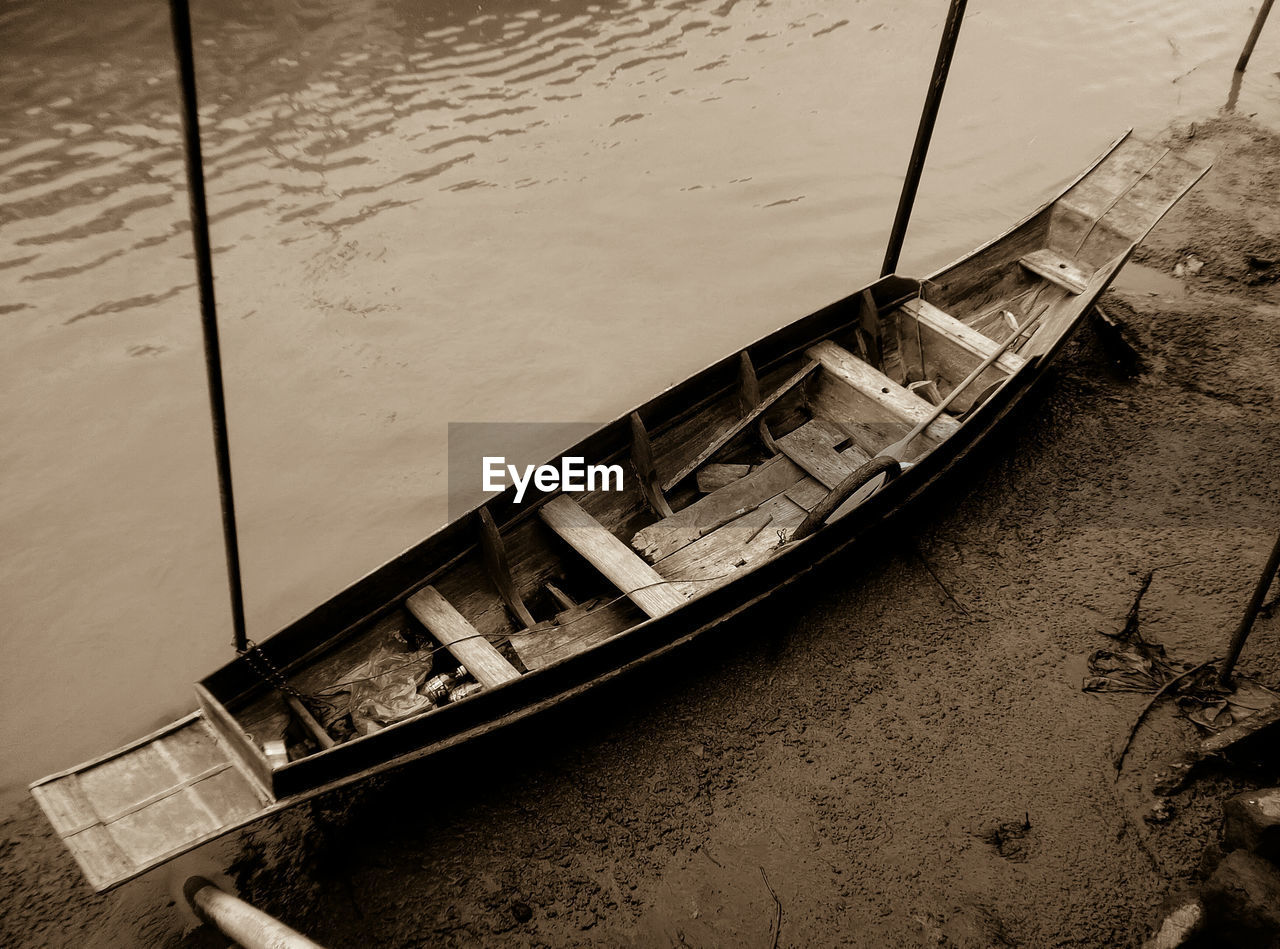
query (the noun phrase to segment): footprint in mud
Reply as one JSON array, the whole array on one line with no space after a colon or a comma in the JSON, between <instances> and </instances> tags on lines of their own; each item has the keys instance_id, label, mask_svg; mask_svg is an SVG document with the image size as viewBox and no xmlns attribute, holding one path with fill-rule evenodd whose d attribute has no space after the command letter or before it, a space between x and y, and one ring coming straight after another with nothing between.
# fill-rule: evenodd
<instances>
[{"instance_id":1,"label":"footprint in mud","mask_svg":"<svg viewBox=\"0 0 1280 949\"><path fill-rule=\"evenodd\" d=\"M1022 821L1006 821L974 834L993 848L1002 858L1015 862L1024 862L1030 854L1032 841L1029 837L1032 827L1028 812Z\"/></svg>"}]
</instances>

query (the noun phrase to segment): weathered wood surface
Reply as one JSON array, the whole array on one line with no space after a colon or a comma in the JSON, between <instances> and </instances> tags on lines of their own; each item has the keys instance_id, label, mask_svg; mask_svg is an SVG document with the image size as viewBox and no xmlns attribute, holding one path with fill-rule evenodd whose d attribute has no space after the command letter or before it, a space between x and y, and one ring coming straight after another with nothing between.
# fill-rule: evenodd
<instances>
[{"instance_id":1,"label":"weathered wood surface","mask_svg":"<svg viewBox=\"0 0 1280 949\"><path fill-rule=\"evenodd\" d=\"M930 381L938 380L938 399L926 399L934 405L979 364L1000 346L998 341L957 320L926 301L918 299L903 304L904 317L902 321L904 360L912 371L921 372ZM1020 369L1025 362L1020 356L1007 351L954 403L956 411L964 411L987 386L1000 381Z\"/></svg>"},{"instance_id":2,"label":"weathered wood surface","mask_svg":"<svg viewBox=\"0 0 1280 949\"><path fill-rule=\"evenodd\" d=\"M506 606L520 623L527 627L534 625L536 621L528 609L515 584L504 544L496 524L487 508L481 507L479 513L480 537L484 563L490 578Z\"/></svg>"},{"instance_id":3,"label":"weathered wood surface","mask_svg":"<svg viewBox=\"0 0 1280 949\"><path fill-rule=\"evenodd\" d=\"M674 586L689 598L703 595L731 581L739 570L769 555L780 547L778 532L794 527L804 517L804 511L783 493L766 501L754 510L722 526L656 563L654 568L665 577L680 581Z\"/></svg>"},{"instance_id":4,"label":"weathered wood surface","mask_svg":"<svg viewBox=\"0 0 1280 949\"><path fill-rule=\"evenodd\" d=\"M866 461L868 456L854 445L842 452L834 447L850 439L845 432L830 421L823 419L815 419L798 428L784 437L777 440L778 447L788 458L814 478L828 487L832 487L859 465Z\"/></svg>"},{"instance_id":5,"label":"weathered wood surface","mask_svg":"<svg viewBox=\"0 0 1280 949\"><path fill-rule=\"evenodd\" d=\"M931 414L934 407L828 339L811 347L806 352L824 368L823 379L835 380L844 391L829 385L818 385L812 399L815 409L854 436L860 447L871 456L898 434L923 421ZM933 422L924 434L937 443L959 429L959 423L944 415Z\"/></svg>"},{"instance_id":6,"label":"weathered wood surface","mask_svg":"<svg viewBox=\"0 0 1280 949\"><path fill-rule=\"evenodd\" d=\"M1030 271L1052 282L1074 294L1082 293L1087 287L1090 275L1075 261L1049 248L1043 248L1020 258L1020 264Z\"/></svg>"},{"instance_id":7,"label":"weathered wood surface","mask_svg":"<svg viewBox=\"0 0 1280 949\"><path fill-rule=\"evenodd\" d=\"M334 747L335 741L315 718L310 711L297 696L286 694L284 698L286 704L302 727L315 739L322 749Z\"/></svg>"},{"instance_id":8,"label":"weathered wood surface","mask_svg":"<svg viewBox=\"0 0 1280 949\"><path fill-rule=\"evenodd\" d=\"M630 418L632 441L632 461L644 496L651 509L660 517L670 516L673 512L669 505L657 478L654 457L647 431L638 413L632 411Z\"/></svg>"},{"instance_id":9,"label":"weathered wood surface","mask_svg":"<svg viewBox=\"0 0 1280 949\"><path fill-rule=\"evenodd\" d=\"M632 538L631 545L652 562L663 558L696 540L704 534L758 507L765 501L784 491L805 475L804 471L784 456L779 455L767 461L741 479L705 496L672 516L640 530Z\"/></svg>"},{"instance_id":10,"label":"weathered wood surface","mask_svg":"<svg viewBox=\"0 0 1280 949\"><path fill-rule=\"evenodd\" d=\"M644 618L629 601L590 607L580 606L568 609L557 615L554 623L542 623L530 630L512 634L509 641L526 667L532 671L587 649L618 634Z\"/></svg>"},{"instance_id":11,"label":"weathered wood surface","mask_svg":"<svg viewBox=\"0 0 1280 949\"><path fill-rule=\"evenodd\" d=\"M742 478L751 471L751 466L747 464L736 464L708 463L698 470L696 474L696 481L699 491L705 494L726 486Z\"/></svg>"},{"instance_id":12,"label":"weathered wood surface","mask_svg":"<svg viewBox=\"0 0 1280 949\"><path fill-rule=\"evenodd\" d=\"M518 678L520 674L479 631L432 586L428 585L407 598L406 606L409 610L476 680L489 689Z\"/></svg>"},{"instance_id":13,"label":"weathered wood surface","mask_svg":"<svg viewBox=\"0 0 1280 949\"><path fill-rule=\"evenodd\" d=\"M810 511L829 494L829 487L810 477L806 477L785 492L786 497L806 511Z\"/></svg>"},{"instance_id":14,"label":"weathered wood surface","mask_svg":"<svg viewBox=\"0 0 1280 949\"><path fill-rule=\"evenodd\" d=\"M31 792L93 886L102 889L130 877L265 809L267 798L236 765L201 714L193 715L116 753L33 785Z\"/></svg>"},{"instance_id":15,"label":"weathered wood surface","mask_svg":"<svg viewBox=\"0 0 1280 949\"><path fill-rule=\"evenodd\" d=\"M698 468L735 437L752 425L773 405L781 398L804 381L818 366L816 362L808 362L802 368L763 399L749 412L714 438L688 463L663 483L663 489L669 490Z\"/></svg>"},{"instance_id":16,"label":"weathered wood surface","mask_svg":"<svg viewBox=\"0 0 1280 949\"><path fill-rule=\"evenodd\" d=\"M684 596L669 587L654 569L584 511L571 497L561 494L539 508L539 515L552 529L650 617L661 616L684 605Z\"/></svg>"}]
</instances>

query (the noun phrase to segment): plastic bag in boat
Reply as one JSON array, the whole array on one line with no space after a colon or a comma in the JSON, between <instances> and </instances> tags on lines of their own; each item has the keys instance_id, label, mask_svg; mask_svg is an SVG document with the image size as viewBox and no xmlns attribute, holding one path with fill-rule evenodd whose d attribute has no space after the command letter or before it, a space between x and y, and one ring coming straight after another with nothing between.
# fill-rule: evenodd
<instances>
[{"instance_id":1,"label":"plastic bag in boat","mask_svg":"<svg viewBox=\"0 0 1280 949\"><path fill-rule=\"evenodd\" d=\"M362 736L432 707L431 699L418 693L418 689L431 671L431 654L429 650L411 653L397 651L389 646L383 646L367 659L350 670L343 679L350 681L350 707L353 724Z\"/></svg>"}]
</instances>

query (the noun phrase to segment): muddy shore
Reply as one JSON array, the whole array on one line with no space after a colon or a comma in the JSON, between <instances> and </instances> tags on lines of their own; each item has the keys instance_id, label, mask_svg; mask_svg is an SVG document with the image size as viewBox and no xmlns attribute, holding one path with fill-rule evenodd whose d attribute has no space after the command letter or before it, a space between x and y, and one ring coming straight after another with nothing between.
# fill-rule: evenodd
<instances>
[{"instance_id":1,"label":"muddy shore","mask_svg":"<svg viewBox=\"0 0 1280 949\"><path fill-rule=\"evenodd\" d=\"M715 946L1137 946L1159 918L1161 899L1212 869L1223 799L1250 786L1248 775L1214 770L1170 799L1172 818L1150 825L1153 773L1197 738L1194 727L1162 705L1140 730L1118 779L1111 758L1148 695L1082 693L1085 658L1121 628L1144 574L1155 571L1140 614L1142 632L1178 659L1196 663L1221 654L1280 523L1277 410L1280 388L1280 136L1233 116L1168 131L1171 148L1217 162L1205 179L1156 230L1103 303L1142 359L1129 377L1087 324L1005 436L869 557L845 557L802 582L785 598L611 689L463 750L262 824L201 855L249 899L330 947L661 945ZM0 835L0 944L8 946L192 946L213 944L168 903L190 863L96 898L28 800L7 808ZM1280 687L1280 617L1259 620L1239 669Z\"/></svg>"}]
</instances>

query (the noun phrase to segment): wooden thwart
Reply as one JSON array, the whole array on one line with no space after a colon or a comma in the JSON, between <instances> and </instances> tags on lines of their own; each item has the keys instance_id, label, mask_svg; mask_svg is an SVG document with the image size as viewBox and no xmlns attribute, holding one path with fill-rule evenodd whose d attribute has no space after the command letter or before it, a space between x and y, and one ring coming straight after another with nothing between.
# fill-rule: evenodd
<instances>
[{"instance_id":1,"label":"wooden thwart","mask_svg":"<svg viewBox=\"0 0 1280 949\"><path fill-rule=\"evenodd\" d=\"M1020 264L1025 268L1039 275L1074 294L1082 293L1088 286L1090 275L1084 271L1073 261L1050 249L1045 248L1026 255L1020 258Z\"/></svg>"},{"instance_id":2,"label":"wooden thwart","mask_svg":"<svg viewBox=\"0 0 1280 949\"><path fill-rule=\"evenodd\" d=\"M520 677L520 673L498 651L492 644L469 623L433 586L428 585L408 598L405 605L408 609L486 689Z\"/></svg>"},{"instance_id":3,"label":"wooden thwart","mask_svg":"<svg viewBox=\"0 0 1280 949\"><path fill-rule=\"evenodd\" d=\"M932 412L933 408L930 404L830 340L825 340L807 349L807 354L821 365L825 371L851 388L859 395L868 408L867 416L873 418L872 411L911 425L924 421ZM942 415L929 426L926 434L937 440L944 439L959 429L959 422Z\"/></svg>"},{"instance_id":4,"label":"wooden thwart","mask_svg":"<svg viewBox=\"0 0 1280 949\"><path fill-rule=\"evenodd\" d=\"M545 523L625 594L650 617L658 617L679 608L685 601L684 597L665 583L662 577L567 495L561 494L547 502L538 511Z\"/></svg>"}]
</instances>

